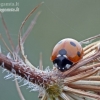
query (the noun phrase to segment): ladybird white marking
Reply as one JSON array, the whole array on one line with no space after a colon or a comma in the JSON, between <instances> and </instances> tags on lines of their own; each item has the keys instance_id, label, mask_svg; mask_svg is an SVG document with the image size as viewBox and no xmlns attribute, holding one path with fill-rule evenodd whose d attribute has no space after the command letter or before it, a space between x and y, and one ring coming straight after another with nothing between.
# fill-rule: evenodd
<instances>
[{"instance_id":1,"label":"ladybird white marking","mask_svg":"<svg viewBox=\"0 0 100 100\"><path fill-rule=\"evenodd\" d=\"M57 57L60 57L62 55L58 54Z\"/></svg>"},{"instance_id":2,"label":"ladybird white marking","mask_svg":"<svg viewBox=\"0 0 100 100\"><path fill-rule=\"evenodd\" d=\"M67 63L65 67L68 69L69 69L71 65L68 64Z\"/></svg>"},{"instance_id":3,"label":"ladybird white marking","mask_svg":"<svg viewBox=\"0 0 100 100\"><path fill-rule=\"evenodd\" d=\"M61 69L66 69L64 67Z\"/></svg>"},{"instance_id":4,"label":"ladybird white marking","mask_svg":"<svg viewBox=\"0 0 100 100\"><path fill-rule=\"evenodd\" d=\"M68 57L66 55L62 55L66 58Z\"/></svg>"}]
</instances>

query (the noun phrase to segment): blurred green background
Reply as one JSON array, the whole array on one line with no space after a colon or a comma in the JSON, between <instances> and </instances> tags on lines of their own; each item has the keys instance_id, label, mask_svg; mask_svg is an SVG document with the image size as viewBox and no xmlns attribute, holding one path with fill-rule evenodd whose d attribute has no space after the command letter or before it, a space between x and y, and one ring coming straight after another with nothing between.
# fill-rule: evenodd
<instances>
[{"instance_id":1,"label":"blurred green background","mask_svg":"<svg viewBox=\"0 0 100 100\"><path fill-rule=\"evenodd\" d=\"M43 63L44 67L49 66L52 68L52 64L50 60L50 56L53 48L56 43L60 40L68 37L73 38L79 41L80 41L89 37L93 36L97 34L100 34L100 0L0 0L0 3L8 3L12 2L13 3L18 2L19 4L19 12L7 12L3 13L4 18L8 27L10 33L15 45L18 43L18 31L21 24L23 20L30 11L37 5L41 2L44 1L44 4L40 7L38 9L30 18L25 25L23 29L23 34L38 11L39 12L40 10L42 12L39 17L37 21L35 26L32 31L25 43L25 52L27 55L30 62L37 66L39 65L39 53L42 52L43 56ZM5 80L4 77L7 74L5 73L2 74L2 70L0 67L0 100L20 100L19 96L16 90L15 83L11 81L13 80ZM25 86L23 87L21 87L22 92L26 100L38 100L38 93L36 92L29 92L29 90L27 90ZM5 40L7 42L8 42L7 37L6 39L4 28L1 19L0 20L0 32ZM8 52L5 47L2 43L2 42L0 39L0 43L2 50L2 51L5 54L9 53ZM11 8L11 6L3 6L5 7L0 7L1 8Z\"/></svg>"}]
</instances>

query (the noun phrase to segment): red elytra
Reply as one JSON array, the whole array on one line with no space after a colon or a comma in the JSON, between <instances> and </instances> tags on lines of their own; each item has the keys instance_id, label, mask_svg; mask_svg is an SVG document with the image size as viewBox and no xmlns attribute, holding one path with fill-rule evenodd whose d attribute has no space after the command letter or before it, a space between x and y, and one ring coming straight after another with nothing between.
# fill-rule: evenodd
<instances>
[{"instance_id":1,"label":"red elytra","mask_svg":"<svg viewBox=\"0 0 100 100\"><path fill-rule=\"evenodd\" d=\"M78 61L82 59L83 55L83 49L80 43L74 39L68 38L64 38L66 39L63 39L57 43L53 49L51 56L51 61L55 64L56 63L55 60L58 59L57 61L57 63L58 63L60 62L58 61L59 59L58 55L59 56L60 55L65 57L66 55L67 59L68 60L74 64L78 62ZM56 68L61 69L62 68L67 70L68 69L64 68L65 67L64 64L60 66L59 65L59 64L58 65L58 67ZM63 52L62 53L60 52L62 49ZM65 62L65 61L64 59L64 63L68 64ZM66 52L65 54L63 53Z\"/></svg>"}]
</instances>

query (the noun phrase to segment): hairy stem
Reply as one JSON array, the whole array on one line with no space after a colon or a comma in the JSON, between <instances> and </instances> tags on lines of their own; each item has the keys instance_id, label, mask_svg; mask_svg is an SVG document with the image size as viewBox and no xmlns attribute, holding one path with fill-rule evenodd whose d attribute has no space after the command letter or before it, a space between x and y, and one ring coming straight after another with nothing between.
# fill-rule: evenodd
<instances>
[{"instance_id":1,"label":"hairy stem","mask_svg":"<svg viewBox=\"0 0 100 100\"><path fill-rule=\"evenodd\" d=\"M0 67L3 67L15 74L20 76L33 83L40 85L40 83L44 83L42 84L48 83L50 79L49 78L45 72L44 74L44 72L37 69L38 70L35 70L27 66L22 65L24 66L17 64L19 63L12 61L14 60L9 59L4 55L0 53L0 65L4 64L5 65Z\"/></svg>"}]
</instances>

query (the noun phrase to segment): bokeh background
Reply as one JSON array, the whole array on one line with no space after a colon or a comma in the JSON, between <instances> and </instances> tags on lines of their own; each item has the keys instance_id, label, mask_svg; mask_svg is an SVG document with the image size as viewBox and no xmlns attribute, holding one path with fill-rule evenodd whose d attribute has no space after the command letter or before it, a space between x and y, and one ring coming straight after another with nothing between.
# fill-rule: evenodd
<instances>
[{"instance_id":1,"label":"bokeh background","mask_svg":"<svg viewBox=\"0 0 100 100\"><path fill-rule=\"evenodd\" d=\"M44 4L36 10L24 26L22 33L24 33L37 12L41 11L41 13L31 33L27 39L24 46L25 46L25 52L27 55L30 62L36 66L40 65L39 64L39 55L41 51L43 55L43 60L44 70L46 66L50 66L50 68L52 68L52 64L50 60L50 56L53 48L56 43L60 40L68 37L73 38L79 41L95 35L100 34L100 0L0 0L0 3L8 3L12 2L13 3L18 2L19 4L19 12L7 12L3 13L3 16L5 20L9 30L11 36L13 40L15 45L17 45L18 41L18 31L21 24L23 20L30 11L37 5L41 2L44 2ZM19 96L16 89L15 84L12 80L13 79L7 80L5 80L4 77L7 73L2 73L2 69L0 67L0 100L20 100ZM27 90L25 86L21 88L22 92L26 100L38 100L38 92L28 92L31 90ZM6 37L4 28L2 22L0 17L0 33L8 44L8 41ZM1 39L0 41L1 49L4 54L7 54L8 52L4 45L3 45ZM12 6L3 6L5 7L0 7L1 8L9 8Z\"/></svg>"}]
</instances>

